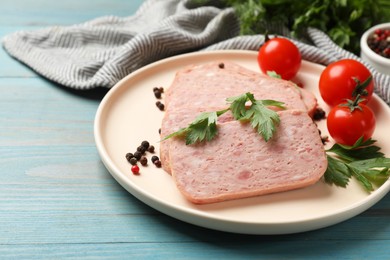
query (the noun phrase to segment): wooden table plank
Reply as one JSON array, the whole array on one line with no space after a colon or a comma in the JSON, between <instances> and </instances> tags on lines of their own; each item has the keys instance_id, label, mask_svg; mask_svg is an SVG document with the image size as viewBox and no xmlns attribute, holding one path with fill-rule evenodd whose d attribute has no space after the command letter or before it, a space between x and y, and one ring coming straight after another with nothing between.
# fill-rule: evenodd
<instances>
[{"instance_id":1,"label":"wooden table plank","mask_svg":"<svg viewBox=\"0 0 390 260\"><path fill-rule=\"evenodd\" d=\"M228 259L379 259L388 260L387 241L370 241L358 240L351 243L344 241L337 240L319 241L296 241L292 238L282 242L271 239L267 240L259 241L255 239L238 240L230 243L218 242L211 243L206 241L170 243L123 243L119 242L115 243L95 244L84 243L76 244L35 244L0 247L0 253L3 259L62 259L66 258L75 259L215 259L219 258Z\"/></svg>"},{"instance_id":2,"label":"wooden table plank","mask_svg":"<svg viewBox=\"0 0 390 260\"><path fill-rule=\"evenodd\" d=\"M141 0L116 0L112 1L102 0L85 1L75 0L59 1L37 0L1 0L0 20L0 24L12 27L21 25L26 26L38 26L71 25L80 23L103 16L113 15L117 16L124 17L134 14L135 10L140 6L143 1Z\"/></svg>"},{"instance_id":3,"label":"wooden table plank","mask_svg":"<svg viewBox=\"0 0 390 260\"><path fill-rule=\"evenodd\" d=\"M260 242L271 240L275 243L284 244L286 240L291 240L309 245L319 241L330 241L335 240L353 243L360 241L390 241L388 219L379 217L357 217L352 220L324 229L298 234L274 236L254 236L233 234L206 229L188 224L158 213L154 213L149 210L142 210L142 204L130 207L140 207L140 213L135 213L132 208L130 213L121 213L112 209L127 206L123 203L117 203L121 200L133 203L132 198L120 197L116 200L110 198L106 195L97 195L96 200L101 199L103 207L100 211L96 210L97 203L91 199L91 205L81 209L71 206L71 200L65 192L61 191L49 201L45 197L39 198L40 193L29 198L21 196L19 197L33 203L31 211L16 210L12 213L8 211L2 210L0 220L0 231L3 235L0 239L0 245L53 244L81 244L86 243L91 244L108 243L178 243L203 241L213 243L233 243L238 241L245 243L252 241ZM63 206L60 210L57 205L52 209L55 202ZM111 202L111 209L107 206L106 202ZM78 192L77 188L69 191ZM106 192L102 188L99 193ZM34 210L34 204L39 206ZM78 204L77 199L72 202ZM98 189L89 189L90 192ZM90 199L88 195L84 200Z\"/></svg>"}]
</instances>

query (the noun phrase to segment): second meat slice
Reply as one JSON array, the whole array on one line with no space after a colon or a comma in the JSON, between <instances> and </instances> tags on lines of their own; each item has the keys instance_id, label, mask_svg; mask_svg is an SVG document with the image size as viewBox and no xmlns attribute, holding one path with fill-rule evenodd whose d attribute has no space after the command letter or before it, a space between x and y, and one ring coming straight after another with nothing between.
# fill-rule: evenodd
<instances>
[{"instance_id":1,"label":"second meat slice","mask_svg":"<svg viewBox=\"0 0 390 260\"><path fill-rule=\"evenodd\" d=\"M266 143L249 124L236 121L231 121L219 124L217 137L209 142L192 145L187 145L179 138L172 138L169 149L169 155L171 172L178 188L187 199L196 204L204 204L249 197L301 188L316 183L323 175L327 167L327 161L324 149L316 126L306 112L295 110L279 111L280 123L276 135Z\"/></svg>"}]
</instances>

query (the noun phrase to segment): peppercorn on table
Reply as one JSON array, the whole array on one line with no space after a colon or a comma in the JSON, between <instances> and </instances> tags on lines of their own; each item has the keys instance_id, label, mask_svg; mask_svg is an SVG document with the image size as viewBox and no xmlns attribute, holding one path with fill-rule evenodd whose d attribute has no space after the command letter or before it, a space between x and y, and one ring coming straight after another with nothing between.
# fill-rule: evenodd
<instances>
[{"instance_id":1,"label":"peppercorn on table","mask_svg":"<svg viewBox=\"0 0 390 260\"><path fill-rule=\"evenodd\" d=\"M144 204L124 189L109 173L101 161L95 145L93 128L96 111L107 90L101 89L82 91L73 90L47 80L14 59L1 48L0 53L0 163L0 259L60 259L64 258L113 259L287 259L390 259L390 195L386 195L381 201L365 212L339 224L313 231L287 235L244 235L212 230L186 223L166 215ZM72 25L106 15L128 16L134 13L141 4L142 0L49 1L3 0L0 4L0 37L21 30L33 30L53 25Z\"/></svg>"}]
</instances>

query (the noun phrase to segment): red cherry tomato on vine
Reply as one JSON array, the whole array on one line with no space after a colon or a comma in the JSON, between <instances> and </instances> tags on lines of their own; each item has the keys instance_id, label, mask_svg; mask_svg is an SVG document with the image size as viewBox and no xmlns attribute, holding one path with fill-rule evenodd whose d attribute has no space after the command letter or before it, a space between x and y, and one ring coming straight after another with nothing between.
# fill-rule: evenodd
<instances>
[{"instance_id":1,"label":"red cherry tomato on vine","mask_svg":"<svg viewBox=\"0 0 390 260\"><path fill-rule=\"evenodd\" d=\"M282 77L282 79L289 80L294 77L297 73L300 67L301 63L301 55L296 45L289 40L285 38L273 38L265 42L265 44L260 47L257 58L259 66L263 73L267 73L267 71L274 71Z\"/></svg>"},{"instance_id":2,"label":"red cherry tomato on vine","mask_svg":"<svg viewBox=\"0 0 390 260\"><path fill-rule=\"evenodd\" d=\"M319 89L322 99L330 106L334 106L343 102L347 99L353 100L354 98L352 94L357 85L356 79L361 83L362 83L368 79L371 75L370 71L361 63L355 60L349 59L345 59L329 64L321 74L319 81ZM367 93L360 96L366 100L362 102L365 104L371 99L374 87L375 86L372 79L365 89Z\"/></svg>"},{"instance_id":3,"label":"red cherry tomato on vine","mask_svg":"<svg viewBox=\"0 0 390 260\"><path fill-rule=\"evenodd\" d=\"M361 103L351 112L350 107L346 106L341 106L339 105L332 108L328 115L327 120L327 126L330 136L334 139L336 143L352 146L359 138L363 136L363 140L365 141L372 137L375 129L376 120L373 111L367 106Z\"/></svg>"}]
</instances>

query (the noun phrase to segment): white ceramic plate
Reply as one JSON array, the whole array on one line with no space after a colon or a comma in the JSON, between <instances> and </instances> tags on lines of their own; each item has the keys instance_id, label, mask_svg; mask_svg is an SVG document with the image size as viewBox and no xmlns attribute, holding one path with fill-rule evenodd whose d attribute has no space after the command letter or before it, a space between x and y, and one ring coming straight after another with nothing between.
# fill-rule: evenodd
<instances>
[{"instance_id":1,"label":"white ceramic plate","mask_svg":"<svg viewBox=\"0 0 390 260\"><path fill-rule=\"evenodd\" d=\"M168 89L177 71L187 65L220 60L229 60L253 70L258 71L255 51L217 51L215 52L200 52L177 56L154 63L131 74L115 85L103 99L97 111L94 128L96 145L103 162L114 178L129 192L148 205L168 215L186 222L212 229L231 232L250 234L283 234L307 231L324 227L346 220L366 210L382 198L390 190L390 180L370 194L366 193L355 181L351 181L346 189L328 185L322 181L307 188L293 191L206 205L195 205L189 202L180 194L170 175L150 163L147 167L140 166L140 175L133 175L124 155L128 152L134 152L143 140L147 140L159 150L159 130L163 114L155 105L156 100L152 88L161 86ZM388 158L390 154L390 140L387 136L388 125L390 121L390 110L385 103L375 96L369 104L377 115L377 128L374 136ZM317 89L319 75L325 67L304 61L300 70L294 81L303 83L304 87L314 92L322 109L328 109L319 96ZM319 127L326 135L325 119L319 122Z\"/></svg>"}]
</instances>

